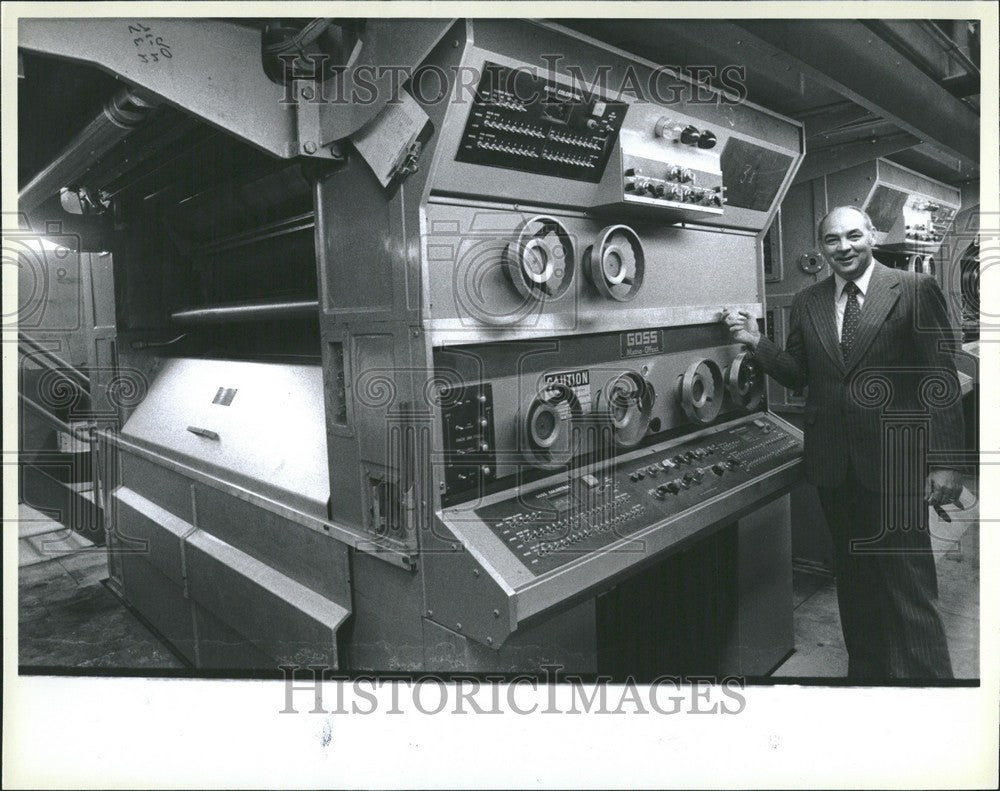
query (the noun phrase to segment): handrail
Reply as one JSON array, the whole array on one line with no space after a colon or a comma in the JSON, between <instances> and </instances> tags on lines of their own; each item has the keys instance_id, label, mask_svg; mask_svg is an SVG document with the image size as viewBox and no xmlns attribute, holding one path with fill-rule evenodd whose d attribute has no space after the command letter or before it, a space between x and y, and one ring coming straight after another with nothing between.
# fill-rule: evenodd
<instances>
[{"instance_id":1,"label":"handrail","mask_svg":"<svg viewBox=\"0 0 1000 791\"><path fill-rule=\"evenodd\" d=\"M45 347L37 340L24 333L19 331L18 336L19 342L32 350L35 354L29 356L32 360L42 363L47 369L61 375L73 384L81 388L86 392L90 393L90 381L89 377L70 363L64 360L52 350Z\"/></svg>"},{"instance_id":2,"label":"handrail","mask_svg":"<svg viewBox=\"0 0 1000 791\"><path fill-rule=\"evenodd\" d=\"M78 429L73 427L42 406L33 401L24 394L19 392L19 399L33 412L55 428L69 434L80 441L92 444L96 442L96 438L89 433L83 433Z\"/></svg>"},{"instance_id":3,"label":"handrail","mask_svg":"<svg viewBox=\"0 0 1000 791\"><path fill-rule=\"evenodd\" d=\"M171 314L171 318L174 322L182 324L211 323L292 319L304 316L315 316L319 312L319 300L299 300L297 301L248 303L221 305L177 311Z\"/></svg>"}]
</instances>

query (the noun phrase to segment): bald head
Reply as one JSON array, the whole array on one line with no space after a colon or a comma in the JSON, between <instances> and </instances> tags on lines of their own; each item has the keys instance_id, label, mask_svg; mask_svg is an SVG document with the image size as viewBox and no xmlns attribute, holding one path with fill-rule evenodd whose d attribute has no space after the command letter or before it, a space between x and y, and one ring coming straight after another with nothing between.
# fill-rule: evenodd
<instances>
[{"instance_id":1,"label":"bald head","mask_svg":"<svg viewBox=\"0 0 1000 791\"><path fill-rule=\"evenodd\" d=\"M848 206L838 206L829 211L818 223L816 233L818 241L822 242L823 233L828 221L844 218L852 214L860 217L865 227L869 232L874 233L876 229L869 215L861 209L855 206L846 205Z\"/></svg>"}]
</instances>

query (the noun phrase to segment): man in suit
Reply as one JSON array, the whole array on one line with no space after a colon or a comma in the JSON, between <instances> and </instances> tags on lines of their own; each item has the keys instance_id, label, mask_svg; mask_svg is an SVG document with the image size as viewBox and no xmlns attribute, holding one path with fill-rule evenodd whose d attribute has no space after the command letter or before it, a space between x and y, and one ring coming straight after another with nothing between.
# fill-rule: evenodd
<instances>
[{"instance_id":1,"label":"man in suit","mask_svg":"<svg viewBox=\"0 0 1000 791\"><path fill-rule=\"evenodd\" d=\"M790 389L808 387L804 429L806 477L817 489L833 541L840 616L849 659L849 679L951 679L951 665L941 620L936 607L937 583L927 524L927 504L940 505L957 500L962 488L962 475L941 452L962 448L963 432L959 385L949 341L953 338L943 296L933 277L886 268L872 258L876 232L868 215L856 207L837 207L822 218L817 233L822 253L834 275L799 292L792 303L785 350L761 335L748 313L725 311L723 318L734 339L751 347L762 370Z\"/></svg>"}]
</instances>

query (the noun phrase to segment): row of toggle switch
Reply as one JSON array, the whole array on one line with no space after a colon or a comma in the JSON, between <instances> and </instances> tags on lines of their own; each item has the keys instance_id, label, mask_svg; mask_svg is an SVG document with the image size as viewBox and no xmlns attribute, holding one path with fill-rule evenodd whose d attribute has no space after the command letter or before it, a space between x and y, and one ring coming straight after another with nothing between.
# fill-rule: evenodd
<instances>
[{"instance_id":1,"label":"row of toggle switch","mask_svg":"<svg viewBox=\"0 0 1000 791\"><path fill-rule=\"evenodd\" d=\"M566 144L592 149L598 151L603 150L603 141L599 142L589 138L583 138L563 133L552 131L549 136L554 141Z\"/></svg>"},{"instance_id":2,"label":"row of toggle switch","mask_svg":"<svg viewBox=\"0 0 1000 791\"><path fill-rule=\"evenodd\" d=\"M534 150L526 146L520 146L501 143L497 143L490 141L485 141L480 138L477 142L477 147L483 149L536 158L540 155Z\"/></svg>"},{"instance_id":3,"label":"row of toggle switch","mask_svg":"<svg viewBox=\"0 0 1000 791\"><path fill-rule=\"evenodd\" d=\"M538 543L536 551L541 558L552 552L558 551L597 533L604 533L640 515L645 510L640 503L631 508L611 518L594 525L584 525L564 537L551 541L545 541Z\"/></svg>"},{"instance_id":4,"label":"row of toggle switch","mask_svg":"<svg viewBox=\"0 0 1000 791\"><path fill-rule=\"evenodd\" d=\"M490 128L516 133L540 139L544 139L546 136L544 129L538 126L515 122L510 122L499 120L499 118L488 115L483 121L483 126Z\"/></svg>"},{"instance_id":5,"label":"row of toggle switch","mask_svg":"<svg viewBox=\"0 0 1000 791\"><path fill-rule=\"evenodd\" d=\"M626 192L640 196L644 195L674 202L720 207L724 205L725 198L721 187L711 188L696 188L648 180L626 181L625 188Z\"/></svg>"},{"instance_id":6,"label":"row of toggle switch","mask_svg":"<svg viewBox=\"0 0 1000 791\"><path fill-rule=\"evenodd\" d=\"M581 520L585 519L592 524L605 522L611 515L619 514L618 508L631 498L627 493L621 493L613 499L583 511L575 511L572 516L566 517L535 527L530 522L520 527L514 535L518 540L529 541L554 533L561 534L568 530L579 530L582 524Z\"/></svg>"},{"instance_id":7,"label":"row of toggle switch","mask_svg":"<svg viewBox=\"0 0 1000 791\"><path fill-rule=\"evenodd\" d=\"M712 472L719 477L723 476L727 471L735 469L741 465L733 456L724 461L715 463L709 468L697 468L686 473L682 476L660 485L653 490L653 496L659 499L665 499L667 493L677 495L683 490L702 483L708 470Z\"/></svg>"},{"instance_id":8,"label":"row of toggle switch","mask_svg":"<svg viewBox=\"0 0 1000 791\"><path fill-rule=\"evenodd\" d=\"M661 181L674 182L682 184L693 184L696 178L694 170L677 165L671 165L666 169L665 174L662 179L652 179L656 181ZM639 178L643 175L641 170L637 170L633 168L627 168L624 173L626 179L633 177Z\"/></svg>"},{"instance_id":9,"label":"row of toggle switch","mask_svg":"<svg viewBox=\"0 0 1000 791\"><path fill-rule=\"evenodd\" d=\"M542 156L543 159L590 168L593 168L595 165L589 158L559 154L548 151L543 151Z\"/></svg>"},{"instance_id":10,"label":"row of toggle switch","mask_svg":"<svg viewBox=\"0 0 1000 791\"><path fill-rule=\"evenodd\" d=\"M713 444L702 448L698 448L669 458L665 458L656 463L648 465L629 474L631 481L642 481L646 476L657 477L660 471L671 470L685 464L689 464L714 454L717 450L717 446Z\"/></svg>"},{"instance_id":11,"label":"row of toggle switch","mask_svg":"<svg viewBox=\"0 0 1000 791\"><path fill-rule=\"evenodd\" d=\"M527 112L527 108L523 102L515 97L503 92L494 92L489 97L487 103L499 107L518 112Z\"/></svg>"}]
</instances>

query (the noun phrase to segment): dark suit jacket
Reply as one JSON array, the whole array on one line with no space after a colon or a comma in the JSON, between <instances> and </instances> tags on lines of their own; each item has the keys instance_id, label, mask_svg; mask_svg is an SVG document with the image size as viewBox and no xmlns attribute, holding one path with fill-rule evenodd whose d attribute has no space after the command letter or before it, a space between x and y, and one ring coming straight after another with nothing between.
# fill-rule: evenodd
<instances>
[{"instance_id":1,"label":"dark suit jacket","mask_svg":"<svg viewBox=\"0 0 1000 791\"><path fill-rule=\"evenodd\" d=\"M890 269L875 261L850 358L844 362L837 334L834 275L797 293L791 308L787 344L784 350L763 336L755 353L762 369L790 389L808 388L805 416L805 470L808 481L819 486L835 486L844 481L850 463L859 479L874 491L884 488L889 472L922 490L926 468L920 464L924 451L959 450L964 443L960 388L954 362L954 335L940 288L931 276ZM931 466L959 468L955 463L935 463Z\"/></svg>"}]
</instances>

